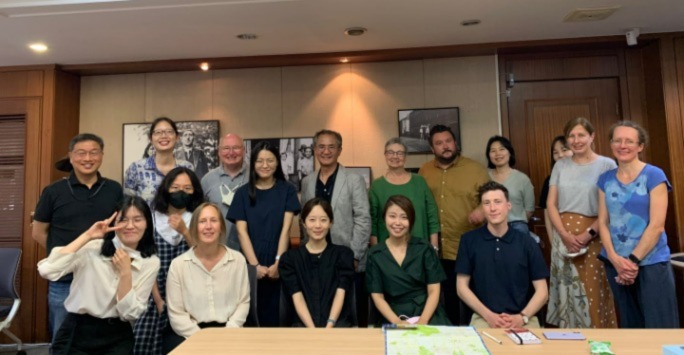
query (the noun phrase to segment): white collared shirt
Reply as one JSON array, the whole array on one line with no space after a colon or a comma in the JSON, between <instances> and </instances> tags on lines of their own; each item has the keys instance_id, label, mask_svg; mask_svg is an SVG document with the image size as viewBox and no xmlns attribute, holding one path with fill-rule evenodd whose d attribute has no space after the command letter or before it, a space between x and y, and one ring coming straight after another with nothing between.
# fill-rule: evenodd
<instances>
[{"instance_id":1,"label":"white collared shirt","mask_svg":"<svg viewBox=\"0 0 684 355\"><path fill-rule=\"evenodd\" d=\"M67 311L71 313L86 314L99 318L111 318L116 317L125 321L134 321L145 311L150 294L160 267L160 259L155 255L145 258L132 256L131 262L132 282L132 288L122 299L117 300L117 291L119 283L119 274L112 262L112 258L101 255L100 252L103 242L102 238L89 242L76 252L64 254L60 252L63 247L57 247L52 250L49 256L38 263L38 270L42 277L52 281L56 281L63 276L73 272L73 280L70 288L70 292L64 304Z\"/></svg>"},{"instance_id":2,"label":"white collared shirt","mask_svg":"<svg viewBox=\"0 0 684 355\"><path fill-rule=\"evenodd\" d=\"M174 331L179 335L187 338L199 330L198 323L209 322L226 322L226 327L242 327L248 314L250 306L250 289L245 258L241 254L222 245L226 250L225 256L208 272L201 261L196 257L194 247L172 261L168 275L166 289L169 320Z\"/></svg>"}]
</instances>

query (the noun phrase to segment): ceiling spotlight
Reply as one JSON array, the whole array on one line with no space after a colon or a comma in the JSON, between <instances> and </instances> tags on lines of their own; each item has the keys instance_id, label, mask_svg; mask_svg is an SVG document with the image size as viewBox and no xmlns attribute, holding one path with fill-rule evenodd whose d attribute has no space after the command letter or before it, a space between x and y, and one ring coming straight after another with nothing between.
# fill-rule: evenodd
<instances>
[{"instance_id":1,"label":"ceiling spotlight","mask_svg":"<svg viewBox=\"0 0 684 355\"><path fill-rule=\"evenodd\" d=\"M199 67L203 71L208 71L210 68L210 66L208 62L202 62Z\"/></svg>"},{"instance_id":2,"label":"ceiling spotlight","mask_svg":"<svg viewBox=\"0 0 684 355\"><path fill-rule=\"evenodd\" d=\"M259 37L255 34L251 33L245 33L235 36L239 39L244 40L254 40L258 38Z\"/></svg>"},{"instance_id":3,"label":"ceiling spotlight","mask_svg":"<svg viewBox=\"0 0 684 355\"><path fill-rule=\"evenodd\" d=\"M461 25L464 26L472 26L477 25L481 23L481 21L477 19L473 19L469 20L465 20L461 22Z\"/></svg>"},{"instance_id":4,"label":"ceiling spotlight","mask_svg":"<svg viewBox=\"0 0 684 355\"><path fill-rule=\"evenodd\" d=\"M29 45L29 48L35 52L40 53L45 52L49 49L48 48L45 44L41 43L33 43Z\"/></svg>"},{"instance_id":5,"label":"ceiling spotlight","mask_svg":"<svg viewBox=\"0 0 684 355\"><path fill-rule=\"evenodd\" d=\"M347 58L341 58L340 61L342 63L348 63L349 61L349 59Z\"/></svg>"},{"instance_id":6,"label":"ceiling spotlight","mask_svg":"<svg viewBox=\"0 0 684 355\"><path fill-rule=\"evenodd\" d=\"M349 36L360 36L366 33L367 31L367 29L363 27L351 27L346 29L345 29L344 33Z\"/></svg>"}]
</instances>

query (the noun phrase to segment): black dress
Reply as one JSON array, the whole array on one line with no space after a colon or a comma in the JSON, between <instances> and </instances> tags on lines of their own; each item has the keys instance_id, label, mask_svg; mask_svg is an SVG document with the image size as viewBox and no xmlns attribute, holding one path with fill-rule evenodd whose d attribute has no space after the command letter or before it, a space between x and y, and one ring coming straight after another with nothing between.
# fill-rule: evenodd
<instances>
[{"instance_id":1,"label":"black dress","mask_svg":"<svg viewBox=\"0 0 684 355\"><path fill-rule=\"evenodd\" d=\"M350 293L354 276L353 253L350 249L344 246L334 245L329 243L321 254L311 254L305 246L288 251L281 256L279 264L279 271L285 292L289 296L290 304L292 295L298 292L302 293L315 327L326 327L332 305L337 289L341 288L345 290L345 302L336 323L336 327L351 327ZM299 318L295 311L293 326L303 326L303 322Z\"/></svg>"}]
</instances>

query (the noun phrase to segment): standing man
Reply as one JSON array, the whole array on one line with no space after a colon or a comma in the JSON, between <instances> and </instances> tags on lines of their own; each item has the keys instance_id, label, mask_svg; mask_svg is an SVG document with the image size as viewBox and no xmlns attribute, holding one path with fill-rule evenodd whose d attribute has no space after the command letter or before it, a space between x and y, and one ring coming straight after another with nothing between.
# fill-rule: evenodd
<instances>
[{"instance_id":1,"label":"standing man","mask_svg":"<svg viewBox=\"0 0 684 355\"><path fill-rule=\"evenodd\" d=\"M69 143L69 160L73 169L68 177L54 182L43 190L35 210L32 232L33 239L47 249L48 256L53 248L67 245L96 222L109 218L117 209L123 198L123 190L118 182L104 178L99 174L98 170L102 163L104 143L99 136L88 133L76 135ZM49 316L49 325L53 340L67 313L63 303L69 294L72 273L57 281L49 282L48 298Z\"/></svg>"},{"instance_id":2,"label":"standing man","mask_svg":"<svg viewBox=\"0 0 684 355\"><path fill-rule=\"evenodd\" d=\"M442 283L446 312L453 324L467 324L469 320L469 314L460 315L460 302L456 292L456 285L455 262L460 240L462 235L480 225L484 219L484 215L479 207L478 188L489 180L487 172L483 166L476 162L460 155L460 151L454 135L449 127L439 124L432 127L429 136L429 142L435 158L425 163L419 170L419 174L424 177L433 194L438 207L441 230L441 263L448 278ZM438 255L440 250L436 248Z\"/></svg>"},{"instance_id":3,"label":"standing man","mask_svg":"<svg viewBox=\"0 0 684 355\"><path fill-rule=\"evenodd\" d=\"M364 290L364 274L371 228L370 210L365 181L361 176L346 171L344 167L338 161L342 148L342 136L337 132L325 129L316 133L314 137L314 154L320 166L319 172L307 175L302 182L301 200L302 204L315 197L320 197L330 202L333 210L334 222L330 232L332 243L349 247L354 252L355 281L359 319L364 320L367 313L362 305L367 304L367 294ZM302 230L303 242L307 241L306 236Z\"/></svg>"},{"instance_id":4,"label":"standing man","mask_svg":"<svg viewBox=\"0 0 684 355\"><path fill-rule=\"evenodd\" d=\"M507 188L493 180L481 186L479 193L482 207L487 224L463 235L459 248L456 264L458 295L474 312L469 325L479 328L518 328L523 327L540 328L540 323L535 315L548 300L547 279L549 272L538 245L526 234L509 227L507 217L511 209Z\"/></svg>"},{"instance_id":5,"label":"standing man","mask_svg":"<svg viewBox=\"0 0 684 355\"><path fill-rule=\"evenodd\" d=\"M206 158L202 149L195 147L195 135L193 131L188 129L181 133L181 141L182 145L181 149L182 155L182 159L191 163L194 167L194 171L198 178L202 179L208 170L208 163Z\"/></svg>"},{"instance_id":6,"label":"standing man","mask_svg":"<svg viewBox=\"0 0 684 355\"><path fill-rule=\"evenodd\" d=\"M228 236L227 241L227 246L233 250L240 251L240 246L236 229L234 224L226 219L227 213L237 189L249 181L247 164L244 164L244 143L241 137L235 134L229 133L222 138L219 147L219 153L221 164L216 168L208 172L201 180L201 184L204 191L206 200L216 204L220 207L222 215L226 222L227 232Z\"/></svg>"}]
</instances>

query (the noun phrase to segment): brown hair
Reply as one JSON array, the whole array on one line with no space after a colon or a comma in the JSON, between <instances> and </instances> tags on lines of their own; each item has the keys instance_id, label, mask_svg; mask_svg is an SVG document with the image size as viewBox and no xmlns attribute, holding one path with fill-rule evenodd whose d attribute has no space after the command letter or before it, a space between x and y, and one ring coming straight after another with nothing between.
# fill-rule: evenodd
<instances>
[{"instance_id":1,"label":"brown hair","mask_svg":"<svg viewBox=\"0 0 684 355\"><path fill-rule=\"evenodd\" d=\"M595 129L588 119L587 119L583 117L577 117L567 122L564 128L564 134L566 138L568 137L573 128L577 126L578 125L582 126L589 134L594 134L595 130Z\"/></svg>"},{"instance_id":2,"label":"brown hair","mask_svg":"<svg viewBox=\"0 0 684 355\"><path fill-rule=\"evenodd\" d=\"M210 207L215 209L219 218L220 224L220 229L219 244L226 244L227 238L227 229L225 221L221 213L220 209L215 203L205 202L198 206L193 213L192 216L191 222L189 227L190 239L196 246L199 239L199 235L198 231L199 227L199 217L203 209Z\"/></svg>"},{"instance_id":3,"label":"brown hair","mask_svg":"<svg viewBox=\"0 0 684 355\"><path fill-rule=\"evenodd\" d=\"M640 145L642 144L647 145L649 141L649 136L647 131L640 125L632 121L627 120L623 120L616 123L612 125L609 131L609 139L612 141L615 129L618 127L627 127L632 128L636 130L638 134L638 144Z\"/></svg>"}]
</instances>

